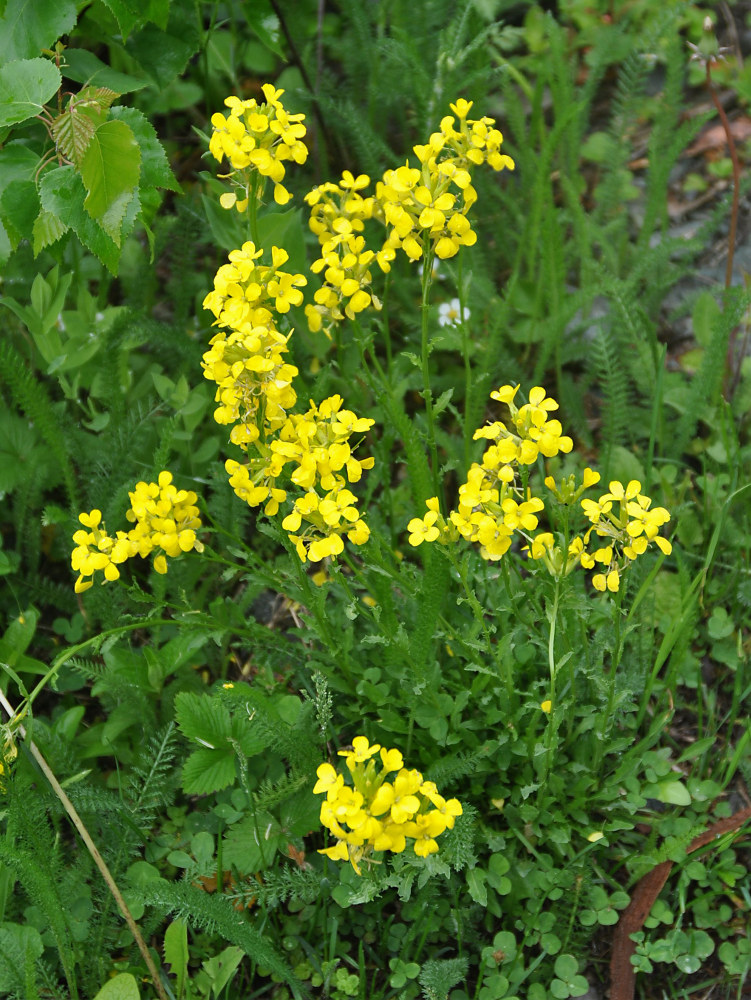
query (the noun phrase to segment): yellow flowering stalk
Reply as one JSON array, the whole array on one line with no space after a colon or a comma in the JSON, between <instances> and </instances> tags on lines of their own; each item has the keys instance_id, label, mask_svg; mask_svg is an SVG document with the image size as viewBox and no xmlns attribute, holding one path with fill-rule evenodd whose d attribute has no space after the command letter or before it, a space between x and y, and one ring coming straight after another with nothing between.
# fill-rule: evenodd
<instances>
[{"instance_id":1,"label":"yellow flowering stalk","mask_svg":"<svg viewBox=\"0 0 751 1000\"><path fill-rule=\"evenodd\" d=\"M425 781L419 771L404 768L400 750L382 748L378 743L371 746L365 736L356 736L351 750L339 751L352 778L352 785L345 784L345 778L329 762L319 765L314 793L326 795L320 814L321 823L336 837L336 844L318 851L332 859L349 861L357 874L361 874L360 863L371 858L373 852L403 853L410 839L416 856L425 857L438 851L437 837L454 826L455 820L463 811L458 799L443 799L433 782ZM394 780L386 780L391 773Z\"/></svg>"},{"instance_id":2,"label":"yellow flowering stalk","mask_svg":"<svg viewBox=\"0 0 751 1000\"><path fill-rule=\"evenodd\" d=\"M519 468L535 464L540 453L548 457L571 450L573 441L562 435L561 423L547 416L559 406L541 387L534 387L529 393L529 402L519 407L513 402L520 386L505 385L491 393L491 397L506 404L512 414L508 426L499 420L476 431L473 438L491 441L480 462L471 464L465 483L460 486L458 507L449 513L449 521L455 531L450 531L440 515L437 498L428 501L428 512L423 519L413 519L409 524L411 545L438 540L451 544L459 536L479 544L482 556L489 560L499 560L509 550L515 531L529 539L538 526L539 515L544 509L543 501L520 482Z\"/></svg>"},{"instance_id":3,"label":"yellow flowering stalk","mask_svg":"<svg viewBox=\"0 0 751 1000\"><path fill-rule=\"evenodd\" d=\"M536 531L545 504L526 487L526 468L535 464L540 455L547 458L572 451L572 438L563 435L561 423L551 416L559 406L539 385L530 390L527 402L517 407L515 400L520 386L505 385L490 393L491 398L507 405L511 420L492 422L476 431L473 438L491 441L480 462L471 465L466 482L459 487L457 508L444 520L436 497L427 500L427 514L408 523L409 543L416 547L425 542L454 543L459 536L479 544L482 557L498 561L510 549L515 532L528 541L523 548L529 558L542 563L556 580L566 577L578 566L596 570L591 579L596 590L618 592L622 571L654 542L666 555L672 551L670 542L659 534L659 528L671 519L665 507L652 508L650 498L642 495L640 482L610 482L610 492L602 495L599 501L580 499L584 491L600 482L600 474L586 467L580 481L573 475L559 482L547 475L545 485L561 504L570 507L578 502L592 525L584 534L569 538L567 543L548 530ZM592 539L604 539L604 543L592 547Z\"/></svg>"},{"instance_id":4,"label":"yellow flowering stalk","mask_svg":"<svg viewBox=\"0 0 751 1000\"><path fill-rule=\"evenodd\" d=\"M460 99L450 106L459 123L459 129L454 127L455 119L450 115L441 120L440 131L432 134L427 144L413 147L421 167L416 168L405 165L386 172L376 188L376 198L389 232L385 247L403 250L411 260L419 259L429 246L439 259L454 257L461 246L472 246L477 238L466 215L478 196L471 184L472 169L479 164L488 163L493 170L514 169L514 161L500 151L504 136L494 127L494 120L486 117L476 121L466 118L473 103Z\"/></svg>"},{"instance_id":5,"label":"yellow flowering stalk","mask_svg":"<svg viewBox=\"0 0 751 1000\"><path fill-rule=\"evenodd\" d=\"M262 263L262 252L250 241L229 254L229 263L219 268L214 280L214 289L205 297L203 306L215 315L214 325L228 328L231 333L220 332L210 341L210 348L203 356L204 377L216 383L215 401L220 404L214 412L215 420L222 425L233 424L229 439L244 450L250 445L281 427L298 398L291 384L299 370L284 360L291 331L285 335L277 329L276 314L284 318L292 306L302 304L301 286L307 284L305 276L281 270L289 257L284 250L272 246L272 263L268 265Z\"/></svg>"},{"instance_id":6,"label":"yellow flowering stalk","mask_svg":"<svg viewBox=\"0 0 751 1000\"><path fill-rule=\"evenodd\" d=\"M78 516L84 528L74 532L73 539L76 544L71 557L71 566L79 575L74 588L76 593L82 593L93 585L95 572L102 571L104 576L103 583L119 579L119 565L138 554L142 559L154 554L154 569L162 575L168 571L167 557L174 558L187 551L203 551L203 545L196 536L196 531L202 527L194 491L178 490L172 483L172 473L162 470L156 483L139 482L130 494L131 506L125 517L135 525L129 532L118 531L114 537L107 534L101 512L96 509Z\"/></svg>"},{"instance_id":7,"label":"yellow flowering stalk","mask_svg":"<svg viewBox=\"0 0 751 1000\"><path fill-rule=\"evenodd\" d=\"M308 151L302 140L306 134L303 114L288 114L280 100L284 90L278 90L271 84L265 84L261 89L266 102L258 103L255 99L241 100L235 96L226 97L224 104L230 109L227 115L215 113L210 120L214 130L209 143L210 152L219 161L226 158L234 171L228 175L235 188L235 192L223 194L219 201L225 209L235 208L240 213L247 211L250 198L254 196L253 178L256 173L271 180L274 186L274 200L282 206L292 197L282 182L285 177L285 163L291 160L299 164L306 162Z\"/></svg>"},{"instance_id":8,"label":"yellow flowering stalk","mask_svg":"<svg viewBox=\"0 0 751 1000\"><path fill-rule=\"evenodd\" d=\"M376 202L372 196L366 197L359 193L370 184L370 178L365 174L354 177L350 171L345 170L338 185L330 182L317 186L304 199L311 206L310 229L317 235L321 248L321 257L311 265L312 273L323 273L324 285L314 293L314 304L306 304L305 311L311 333L323 329L328 336L333 325L346 317L352 319L370 306L377 310L381 308L380 302L371 289L371 266L375 262L384 273L389 271L396 252L390 248L383 248L377 252L366 248L363 232L366 220L374 218Z\"/></svg>"},{"instance_id":9,"label":"yellow flowering stalk","mask_svg":"<svg viewBox=\"0 0 751 1000\"><path fill-rule=\"evenodd\" d=\"M620 577L624 569L654 542L666 556L672 552L671 543L659 534L659 528L670 520L670 513L663 507L651 508L651 499L641 493L642 486L639 481L633 480L624 486L620 481L610 481L608 493L603 494L597 502L586 499L581 501L583 511L592 524L586 535L587 543L593 534L607 542L590 553L582 553L581 562L585 568L599 568L592 578L592 583L596 590L618 592L620 585Z\"/></svg>"}]
</instances>

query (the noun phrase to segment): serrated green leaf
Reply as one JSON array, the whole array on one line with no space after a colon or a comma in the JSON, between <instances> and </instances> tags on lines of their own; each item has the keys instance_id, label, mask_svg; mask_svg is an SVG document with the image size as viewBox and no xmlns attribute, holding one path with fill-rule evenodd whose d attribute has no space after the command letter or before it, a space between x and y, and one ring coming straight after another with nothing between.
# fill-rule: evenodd
<instances>
[{"instance_id":1,"label":"serrated green leaf","mask_svg":"<svg viewBox=\"0 0 751 1000\"><path fill-rule=\"evenodd\" d=\"M101 260L112 274L117 274L120 254L119 249L115 243L89 215L84 208L86 192L80 177L72 166L62 166L50 170L43 175L40 187L40 196L43 209L58 218L61 224L73 230L84 245ZM124 223L123 234L126 228Z\"/></svg>"},{"instance_id":2,"label":"serrated green leaf","mask_svg":"<svg viewBox=\"0 0 751 1000\"><path fill-rule=\"evenodd\" d=\"M9 61L0 68L0 126L16 124L31 118L40 113L45 103L51 99L61 85L61 73L51 61L42 58Z\"/></svg>"},{"instance_id":3,"label":"serrated green leaf","mask_svg":"<svg viewBox=\"0 0 751 1000\"><path fill-rule=\"evenodd\" d=\"M94 998L94 1000L140 1000L140 993L136 980L132 974L128 973L119 973L107 982L99 991Z\"/></svg>"},{"instance_id":4,"label":"serrated green leaf","mask_svg":"<svg viewBox=\"0 0 751 1000\"><path fill-rule=\"evenodd\" d=\"M100 60L97 56L85 49L75 48L68 48L65 53L65 66L62 71L65 78L79 83L108 88L120 95L140 90L149 85L148 80L123 73L113 69Z\"/></svg>"},{"instance_id":5,"label":"serrated green leaf","mask_svg":"<svg viewBox=\"0 0 751 1000\"><path fill-rule=\"evenodd\" d=\"M0 64L19 59L30 59L39 55L43 49L49 49L61 35L67 34L76 23L77 17L75 0L8 0L3 17L0 21Z\"/></svg>"},{"instance_id":6,"label":"serrated green leaf","mask_svg":"<svg viewBox=\"0 0 751 1000\"><path fill-rule=\"evenodd\" d=\"M102 0L116 18L122 34L125 40L136 29L142 26L148 19L148 6L135 0Z\"/></svg>"},{"instance_id":7,"label":"serrated green leaf","mask_svg":"<svg viewBox=\"0 0 751 1000\"><path fill-rule=\"evenodd\" d=\"M134 108L119 107L112 109L112 117L125 122L131 128L141 151L141 185L146 187L165 188L177 192L182 191L171 169L164 149L158 138L155 130L143 113Z\"/></svg>"},{"instance_id":8,"label":"serrated green leaf","mask_svg":"<svg viewBox=\"0 0 751 1000\"><path fill-rule=\"evenodd\" d=\"M192 752L183 766L182 777L182 789L187 794L209 794L222 789L233 783L236 779L236 757L233 750L213 750L201 748Z\"/></svg>"},{"instance_id":9,"label":"serrated green leaf","mask_svg":"<svg viewBox=\"0 0 751 1000\"><path fill-rule=\"evenodd\" d=\"M207 695L201 695L191 692L179 692L175 700L175 710L178 727L187 738L211 749L227 749L228 741L232 734L232 724L229 711L218 699Z\"/></svg>"},{"instance_id":10,"label":"serrated green leaf","mask_svg":"<svg viewBox=\"0 0 751 1000\"><path fill-rule=\"evenodd\" d=\"M132 131L123 121L109 120L97 128L82 159L80 166L81 177L88 193L84 206L93 219L97 221L118 246L120 241L120 229L128 205L132 199L139 182L141 153Z\"/></svg>"},{"instance_id":11,"label":"serrated green leaf","mask_svg":"<svg viewBox=\"0 0 751 1000\"><path fill-rule=\"evenodd\" d=\"M64 158L79 167L86 151L97 128L97 123L90 115L77 113L74 109L69 109L55 119L51 127L52 135L57 148Z\"/></svg>"}]
</instances>

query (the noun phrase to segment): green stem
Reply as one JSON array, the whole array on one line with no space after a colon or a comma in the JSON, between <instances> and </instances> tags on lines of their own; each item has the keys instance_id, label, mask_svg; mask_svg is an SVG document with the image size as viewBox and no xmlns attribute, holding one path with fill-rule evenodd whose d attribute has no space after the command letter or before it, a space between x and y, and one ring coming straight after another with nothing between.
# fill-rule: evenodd
<instances>
[{"instance_id":1,"label":"green stem","mask_svg":"<svg viewBox=\"0 0 751 1000\"><path fill-rule=\"evenodd\" d=\"M469 469L470 464L473 429L470 424L472 409L472 372L470 356L471 341L465 314L463 268L463 256L460 251L458 258L458 289L460 322L462 334L462 348L464 364L465 382L464 417L463 435L464 439L464 457L465 469Z\"/></svg>"},{"instance_id":2,"label":"green stem","mask_svg":"<svg viewBox=\"0 0 751 1000\"><path fill-rule=\"evenodd\" d=\"M549 623L548 660L550 679L549 699L551 703L551 708L545 732L545 745L546 751L544 769L537 797L544 786L552 764L553 744L558 728L558 721L561 717L556 700L556 676L557 670L555 658L555 642L560 595L560 580L556 578L553 605L547 615Z\"/></svg>"},{"instance_id":3,"label":"green stem","mask_svg":"<svg viewBox=\"0 0 751 1000\"><path fill-rule=\"evenodd\" d=\"M621 609L623 598L623 586L617 592L616 598L613 603L614 624L614 641L610 667L607 674L608 690L608 699L606 708L601 720L595 751L595 755L593 771L597 773L603 758L605 742L611 726L615 699L617 671L622 654L621 613Z\"/></svg>"},{"instance_id":4,"label":"green stem","mask_svg":"<svg viewBox=\"0 0 751 1000\"><path fill-rule=\"evenodd\" d=\"M431 459L431 468L433 483L433 495L439 496L438 473L438 460L435 433L435 426L429 364L429 300L432 281L432 271L434 256L433 249L426 239L426 247L423 259L421 315L421 364L423 384L423 390L428 428L428 443Z\"/></svg>"},{"instance_id":5,"label":"green stem","mask_svg":"<svg viewBox=\"0 0 751 1000\"><path fill-rule=\"evenodd\" d=\"M258 174L254 171L252 176L248 202L248 221L250 237L257 250L262 249L260 244L257 214L259 197L262 193L263 185Z\"/></svg>"}]
</instances>

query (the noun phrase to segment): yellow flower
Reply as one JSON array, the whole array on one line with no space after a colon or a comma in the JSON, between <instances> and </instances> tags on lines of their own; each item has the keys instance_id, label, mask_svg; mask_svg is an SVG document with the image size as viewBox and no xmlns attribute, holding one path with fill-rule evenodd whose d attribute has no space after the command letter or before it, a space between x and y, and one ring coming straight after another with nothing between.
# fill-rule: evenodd
<instances>
[{"instance_id":1,"label":"yellow flower","mask_svg":"<svg viewBox=\"0 0 751 1000\"><path fill-rule=\"evenodd\" d=\"M344 778L328 762L319 766L314 793L327 795L320 809L320 822L337 838L337 844L318 851L333 859L349 861L359 875L362 860L368 860L374 851L390 851L398 854L406 849L408 839L413 840L415 853L423 858L439 849L435 838L454 825L455 819L464 812L458 799L444 800L433 782L424 782L419 771L404 769L401 751L370 744L365 736L356 736L351 750L338 751L340 756L344 756L355 787L344 785ZM397 771L392 783L385 781L386 774ZM381 766L379 770L375 756L379 749Z\"/></svg>"}]
</instances>

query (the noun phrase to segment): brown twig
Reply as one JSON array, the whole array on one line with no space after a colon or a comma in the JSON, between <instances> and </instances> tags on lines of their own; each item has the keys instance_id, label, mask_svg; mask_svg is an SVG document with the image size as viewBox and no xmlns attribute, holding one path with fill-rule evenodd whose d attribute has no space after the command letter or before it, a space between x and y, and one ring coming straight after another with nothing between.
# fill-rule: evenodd
<instances>
[{"instance_id":1,"label":"brown twig","mask_svg":"<svg viewBox=\"0 0 751 1000\"><path fill-rule=\"evenodd\" d=\"M721 121L725 133L733 169L733 196L731 212L725 284L726 289L731 286L739 207L740 183L740 168L733 136L727 116L714 88L711 77L711 59L706 60L706 85Z\"/></svg>"},{"instance_id":2,"label":"brown twig","mask_svg":"<svg viewBox=\"0 0 751 1000\"><path fill-rule=\"evenodd\" d=\"M170 1000L161 981L161 977L140 931L111 873L78 813L34 742L28 738L26 744L79 833L115 900L143 957L152 978L153 984L161 1000ZM17 714L0 690L0 702L12 721ZM17 728L22 737L27 736L24 727L19 724Z\"/></svg>"},{"instance_id":3,"label":"brown twig","mask_svg":"<svg viewBox=\"0 0 751 1000\"><path fill-rule=\"evenodd\" d=\"M636 947L630 936L641 929L669 875L673 865L673 861L666 861L656 866L643 877L636 886L628 906L621 915L613 936L613 949L610 968L611 978L610 1000L633 1000L636 974L631 959ZM719 820L692 841L686 849L687 854L709 844L722 834L739 829L746 822L751 819L751 808L745 808L727 818Z\"/></svg>"}]
</instances>

